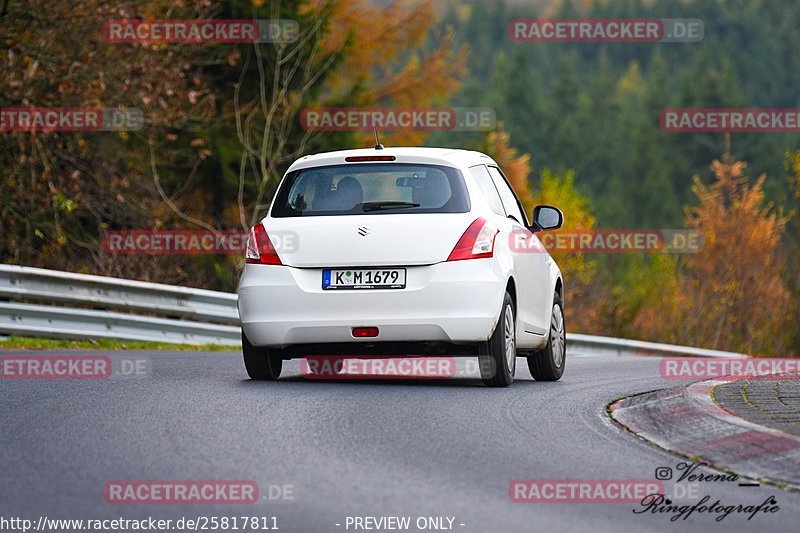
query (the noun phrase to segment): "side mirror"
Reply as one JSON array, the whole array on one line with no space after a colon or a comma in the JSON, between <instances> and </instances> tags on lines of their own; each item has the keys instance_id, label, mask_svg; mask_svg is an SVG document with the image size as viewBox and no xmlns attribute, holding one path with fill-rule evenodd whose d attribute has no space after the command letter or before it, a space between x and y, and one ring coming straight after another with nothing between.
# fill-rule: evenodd
<instances>
[{"instance_id":1,"label":"side mirror","mask_svg":"<svg viewBox=\"0 0 800 533\"><path fill-rule=\"evenodd\" d=\"M563 225L563 215L561 211L555 207L544 205L539 205L534 208L533 213L533 223L531 229L534 231L542 231L558 229Z\"/></svg>"}]
</instances>

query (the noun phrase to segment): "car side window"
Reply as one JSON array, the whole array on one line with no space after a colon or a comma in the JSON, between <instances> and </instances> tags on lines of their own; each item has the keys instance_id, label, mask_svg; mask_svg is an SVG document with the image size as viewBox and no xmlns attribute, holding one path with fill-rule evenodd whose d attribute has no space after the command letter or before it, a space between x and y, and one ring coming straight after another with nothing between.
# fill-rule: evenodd
<instances>
[{"instance_id":1,"label":"car side window","mask_svg":"<svg viewBox=\"0 0 800 533\"><path fill-rule=\"evenodd\" d=\"M469 168L471 172L492 209L496 213L502 216L506 214L503 208L503 203L496 187L485 165L478 165Z\"/></svg>"},{"instance_id":2,"label":"car side window","mask_svg":"<svg viewBox=\"0 0 800 533\"><path fill-rule=\"evenodd\" d=\"M507 180L497 167L489 166L488 171L500 195L501 200L507 214L515 219L521 225L526 225L527 220L521 208L516 195Z\"/></svg>"}]
</instances>

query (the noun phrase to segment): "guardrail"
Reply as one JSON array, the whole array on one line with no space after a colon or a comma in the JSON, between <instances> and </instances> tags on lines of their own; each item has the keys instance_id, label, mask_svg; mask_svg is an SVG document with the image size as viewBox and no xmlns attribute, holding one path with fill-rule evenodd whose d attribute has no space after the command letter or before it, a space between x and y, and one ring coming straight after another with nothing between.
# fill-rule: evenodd
<instances>
[{"instance_id":1,"label":"guardrail","mask_svg":"<svg viewBox=\"0 0 800 533\"><path fill-rule=\"evenodd\" d=\"M657 343L635 340L571 333L567 332L567 345L573 353L578 352L590 353L592 355L610 355L665 356L677 357L681 356L738 358L749 357L745 354L668 344Z\"/></svg>"},{"instance_id":2,"label":"guardrail","mask_svg":"<svg viewBox=\"0 0 800 533\"><path fill-rule=\"evenodd\" d=\"M0 301L0 314L0 334L15 334L76 339L90 339L103 338L126 341L153 341L173 343L235 345L241 344L236 294L161 284L11 265L0 265ZM17 300L75 305L80 307L21 303Z\"/></svg>"},{"instance_id":3,"label":"guardrail","mask_svg":"<svg viewBox=\"0 0 800 533\"><path fill-rule=\"evenodd\" d=\"M11 265L0 265L0 301L0 314L0 334L16 334L75 339L90 339L105 338L126 341L156 341L170 343L236 345L241 344L236 294L161 284ZM598 355L631 355L721 357L748 357L744 354L591 335L568 333L567 344L571 352ZM27 301L79 305L74 307L34 304Z\"/></svg>"}]
</instances>

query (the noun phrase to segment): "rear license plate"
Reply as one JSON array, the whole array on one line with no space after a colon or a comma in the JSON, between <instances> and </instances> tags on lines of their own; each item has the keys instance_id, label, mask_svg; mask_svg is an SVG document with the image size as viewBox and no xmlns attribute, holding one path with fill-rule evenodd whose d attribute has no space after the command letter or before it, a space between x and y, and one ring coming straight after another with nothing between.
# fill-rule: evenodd
<instances>
[{"instance_id":1,"label":"rear license plate","mask_svg":"<svg viewBox=\"0 0 800 533\"><path fill-rule=\"evenodd\" d=\"M327 269L322 271L322 288L326 290L347 289L401 289L406 287L406 268L393 268L391 269Z\"/></svg>"}]
</instances>

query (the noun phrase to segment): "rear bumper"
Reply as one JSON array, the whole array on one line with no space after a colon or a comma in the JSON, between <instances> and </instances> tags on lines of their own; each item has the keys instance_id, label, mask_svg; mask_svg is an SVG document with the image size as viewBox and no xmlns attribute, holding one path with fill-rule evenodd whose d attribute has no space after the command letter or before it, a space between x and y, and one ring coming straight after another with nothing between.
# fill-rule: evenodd
<instances>
[{"instance_id":1,"label":"rear bumper","mask_svg":"<svg viewBox=\"0 0 800 533\"><path fill-rule=\"evenodd\" d=\"M406 289L383 290L325 291L321 288L322 270L315 268L297 268L282 266L247 264L240 281L238 305L242 328L252 345L279 348L300 344L402 342L440 342L462 344L488 340L494 330L499 315L506 281L493 259L477 259L407 267ZM371 327L379 328L378 337L357 339L352 336L352 327Z\"/></svg>"}]
</instances>

